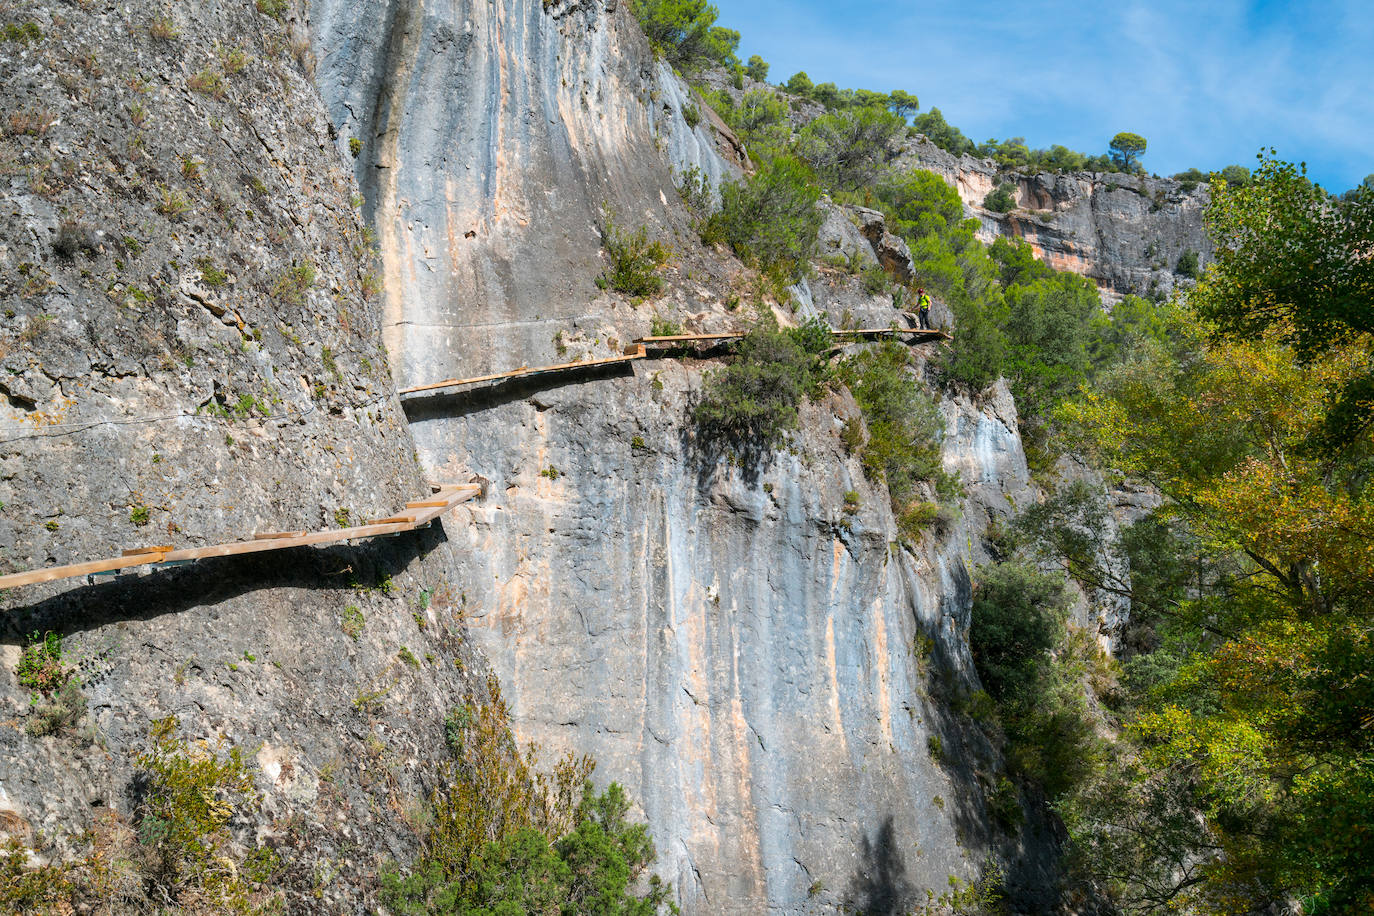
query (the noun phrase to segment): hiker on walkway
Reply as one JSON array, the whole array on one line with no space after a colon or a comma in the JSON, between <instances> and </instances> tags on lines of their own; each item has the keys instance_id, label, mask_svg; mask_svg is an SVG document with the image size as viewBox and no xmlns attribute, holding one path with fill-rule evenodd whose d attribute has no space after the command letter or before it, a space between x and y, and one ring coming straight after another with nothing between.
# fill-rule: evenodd
<instances>
[{"instance_id":1,"label":"hiker on walkway","mask_svg":"<svg viewBox=\"0 0 1374 916\"><path fill-rule=\"evenodd\" d=\"M930 317L931 298L922 287L917 290L918 301L917 299L918 310L919 328L923 330L931 330Z\"/></svg>"}]
</instances>

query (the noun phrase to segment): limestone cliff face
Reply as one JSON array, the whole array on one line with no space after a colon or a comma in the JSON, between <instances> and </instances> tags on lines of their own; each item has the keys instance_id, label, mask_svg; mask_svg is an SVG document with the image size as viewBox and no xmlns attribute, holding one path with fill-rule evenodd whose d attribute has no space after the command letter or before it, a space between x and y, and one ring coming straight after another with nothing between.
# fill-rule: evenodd
<instances>
[{"instance_id":1,"label":"limestone cliff face","mask_svg":"<svg viewBox=\"0 0 1374 916\"><path fill-rule=\"evenodd\" d=\"M428 490L389 374L364 224L311 78L305 34L242 3L175 4L154 36L155 6L31 2L0 11L31 25L41 39L0 44L0 369L0 569L7 571L107 557L141 545L202 545L384 516ZM0 593L0 830L51 855L40 839L64 849L105 809L130 816L134 757L146 744L151 720L175 714L187 740L223 738L257 755L265 811L244 829L269 839L293 865L280 879L297 911L355 911L370 904L370 877L383 857L408 855L415 838L398 814L422 793L415 776L442 747L442 711L463 698L467 682L453 662L474 663L456 632L440 529L356 548L311 549L213 561L92 584L76 579ZM66 663L76 668L88 711L69 730L37 737L30 692L16 683L15 666L28 635L50 631L62 637ZM317 874L358 874L359 879L315 887ZM341 615L352 604L361 632L345 634ZM419 668L398 656L405 645Z\"/></svg>"},{"instance_id":2,"label":"limestone cliff face","mask_svg":"<svg viewBox=\"0 0 1374 916\"><path fill-rule=\"evenodd\" d=\"M717 180L727 166L715 152L709 119L692 129L682 117L688 94L665 65L655 63L624 5L591 0L473 2L394 0L322 0L311 5L311 28L320 65L317 79L338 131L337 146L345 156L353 139L361 142L354 169L380 236L387 281L386 338L402 383L515 367L509 360L550 350L551 334L590 312L605 210L621 225L685 230L685 220L668 203L678 197L668 168L661 167L664 146L680 170L695 166Z\"/></svg>"},{"instance_id":3,"label":"limestone cliff face","mask_svg":"<svg viewBox=\"0 0 1374 916\"><path fill-rule=\"evenodd\" d=\"M922 137L909 144L902 157L905 162L940 174L958 191L969 213L981 222L979 237L988 243L999 237L1023 238L1032 246L1038 257L1056 269L1073 271L1096 281L1109 302L1126 294L1166 296L1183 281L1175 269L1186 252L1196 253L1205 265L1214 250L1201 221L1208 198L1204 187L1186 193L1178 181L1108 173L1036 174L1004 173L992 161L949 154ZM1004 182L1013 185L1016 208L1004 215L983 207L986 196Z\"/></svg>"},{"instance_id":4,"label":"limestone cliff face","mask_svg":"<svg viewBox=\"0 0 1374 916\"><path fill-rule=\"evenodd\" d=\"M949 463L964 469L973 496L960 519L916 553L899 548L885 493L869 485L836 434L855 406L838 395L808 408L795 446L755 477L703 454L687 416L709 363L666 361L540 387L509 383L488 391L417 399L408 408L422 463L437 477L488 477L492 494L452 546L477 641L505 685L522 738L595 755L600 779L626 783L652 828L663 871L689 914L824 911L845 900L869 909L907 904L978 872L989 843L980 777L992 767L992 750L933 699L937 668L955 682L966 675L970 570L988 514L1004 513L1028 481L1009 396L1003 391L992 407L950 402ZM318 0L311 9L320 85L344 147L356 135L364 142L356 167L381 235L387 270L388 328L402 382L414 382L611 353L647 329L653 311L709 329L739 325L727 295L744 282L739 265L700 249L671 181L674 170L729 174L720 125L687 126L688 93L671 73L655 63L623 4L445 3ZM596 289L603 201L630 227L645 225L675 248L668 295L639 309ZM1017 882L1034 885L1046 843L1031 840L1013 868ZM821 297L819 308L839 322L842 297ZM863 305L891 321L891 299ZM844 512L844 493L861 493L859 512ZM932 758L932 735L946 751Z\"/></svg>"}]
</instances>

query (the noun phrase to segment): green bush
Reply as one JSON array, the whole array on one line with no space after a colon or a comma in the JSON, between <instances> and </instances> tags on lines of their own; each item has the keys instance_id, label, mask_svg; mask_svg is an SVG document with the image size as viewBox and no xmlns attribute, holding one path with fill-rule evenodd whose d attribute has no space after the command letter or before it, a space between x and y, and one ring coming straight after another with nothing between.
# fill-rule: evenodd
<instances>
[{"instance_id":1,"label":"green bush","mask_svg":"<svg viewBox=\"0 0 1374 916\"><path fill-rule=\"evenodd\" d=\"M48 694L58 691L70 678L73 672L63 664L62 636L50 631L41 637L36 633L32 634L23 650L15 672L19 685Z\"/></svg>"},{"instance_id":2,"label":"green bush","mask_svg":"<svg viewBox=\"0 0 1374 916\"><path fill-rule=\"evenodd\" d=\"M821 335L814 327L790 332L778 329L774 323L761 319L738 344L729 363L707 375L701 400L694 408L693 418L704 437L750 455L773 451L797 425L798 410L803 398L816 391L825 379L824 363L815 354L822 352Z\"/></svg>"},{"instance_id":3,"label":"green bush","mask_svg":"<svg viewBox=\"0 0 1374 916\"><path fill-rule=\"evenodd\" d=\"M631 7L653 48L678 69L692 71L713 64L728 66L737 62L735 54L740 38L739 32L715 26L718 10L704 0L631 0Z\"/></svg>"},{"instance_id":4,"label":"green bush","mask_svg":"<svg viewBox=\"0 0 1374 916\"><path fill-rule=\"evenodd\" d=\"M641 227L633 233L627 233L616 226L611 216L606 213L603 234L603 245L610 261L610 268L597 277L597 285L603 289L609 288L636 298L651 298L663 292L665 282L655 273L670 259L670 251L661 241L649 239L647 227Z\"/></svg>"},{"instance_id":5,"label":"green bush","mask_svg":"<svg viewBox=\"0 0 1374 916\"><path fill-rule=\"evenodd\" d=\"M681 324L655 315L651 321L650 336L658 337L667 336L675 336L683 334L684 330Z\"/></svg>"},{"instance_id":6,"label":"green bush","mask_svg":"<svg viewBox=\"0 0 1374 916\"><path fill-rule=\"evenodd\" d=\"M75 678L70 678L57 689L51 702L40 702L33 705L32 714L25 731L34 736L41 736L57 734L74 725L84 716L87 709L87 701Z\"/></svg>"},{"instance_id":7,"label":"green bush","mask_svg":"<svg viewBox=\"0 0 1374 916\"><path fill-rule=\"evenodd\" d=\"M1191 250L1187 250L1180 255L1175 268L1175 272L1178 276L1195 280L1199 278L1199 252Z\"/></svg>"},{"instance_id":8,"label":"green bush","mask_svg":"<svg viewBox=\"0 0 1374 916\"><path fill-rule=\"evenodd\" d=\"M955 154L971 153L975 151L975 144L957 128L950 125L944 118L939 108L931 108L929 112L916 115L912 121L912 129L928 138L937 146Z\"/></svg>"},{"instance_id":9,"label":"green bush","mask_svg":"<svg viewBox=\"0 0 1374 916\"><path fill-rule=\"evenodd\" d=\"M738 104L714 105L717 111L740 137L749 149L751 158L760 162L765 162L784 151L790 139L791 131L787 103L770 90L755 89L745 94Z\"/></svg>"},{"instance_id":10,"label":"green bush","mask_svg":"<svg viewBox=\"0 0 1374 916\"><path fill-rule=\"evenodd\" d=\"M877 348L860 353L846 360L840 368L840 377L850 389L863 414L869 436L857 452L870 479L886 481L894 509L900 516L912 508L926 516L929 510L911 505L920 482L933 481L942 497L952 499L958 494L957 480L943 470L940 456L945 424L944 419L933 399L923 390L911 369L911 356L908 348L897 342L887 341ZM934 521L934 517L918 520L914 515L910 521L919 529Z\"/></svg>"},{"instance_id":11,"label":"green bush","mask_svg":"<svg viewBox=\"0 0 1374 916\"><path fill-rule=\"evenodd\" d=\"M722 207L707 223L745 262L781 281L789 282L805 272L815 248L817 235L823 216L816 206L822 193L804 164L788 156L780 156L765 165L746 181L725 183L721 190Z\"/></svg>"},{"instance_id":12,"label":"green bush","mask_svg":"<svg viewBox=\"0 0 1374 916\"><path fill-rule=\"evenodd\" d=\"M860 276L864 289L870 295L880 295L887 292L892 284L891 278L880 265L871 265L862 269Z\"/></svg>"},{"instance_id":13,"label":"green bush","mask_svg":"<svg viewBox=\"0 0 1374 916\"><path fill-rule=\"evenodd\" d=\"M683 107L682 112L683 117L689 128L695 129L701 123L701 114L699 108L694 104L689 104Z\"/></svg>"},{"instance_id":14,"label":"green bush","mask_svg":"<svg viewBox=\"0 0 1374 916\"><path fill-rule=\"evenodd\" d=\"M1002 183L985 197L983 204L985 208L991 211L1003 213L1009 212L1017 207L1014 194L1015 186L1010 183Z\"/></svg>"},{"instance_id":15,"label":"green bush","mask_svg":"<svg viewBox=\"0 0 1374 916\"><path fill-rule=\"evenodd\" d=\"M597 796L588 779L594 765L588 758L565 757L547 773L538 772L534 749L522 753L509 729L509 713L493 678L484 703L471 703L450 713L445 722L445 741L452 755L431 798L432 824L423 838L422 853L406 873L393 863L381 872L382 898L391 911L404 916L437 913L471 914L592 912L618 916L652 916L668 906L671 887L652 875L642 896L634 891L656 854L646 827L628 822L629 801L616 783Z\"/></svg>"},{"instance_id":16,"label":"green bush","mask_svg":"<svg viewBox=\"0 0 1374 916\"><path fill-rule=\"evenodd\" d=\"M260 800L249 767L249 760L238 747L231 747L223 757L215 749L194 745L173 735L180 724L174 716L153 723L150 748L136 759L145 777L143 797L137 808L138 838L148 854L144 869L151 897L173 903L215 899L224 912L255 913L271 909L275 896L266 883L278 866L277 856L266 847L257 847L245 856L236 842L230 826L238 810L256 807Z\"/></svg>"},{"instance_id":17,"label":"green bush","mask_svg":"<svg viewBox=\"0 0 1374 916\"><path fill-rule=\"evenodd\" d=\"M872 184L886 165L897 153L899 140L905 136L906 125L903 119L882 107L873 106L826 114L812 121L803 128L797 139L797 154L811 165L823 182L835 189L852 190Z\"/></svg>"},{"instance_id":18,"label":"green bush","mask_svg":"<svg viewBox=\"0 0 1374 916\"><path fill-rule=\"evenodd\" d=\"M766 82L769 71L769 64L759 55L755 54L750 57L747 63L745 70L746 74L752 79L759 82Z\"/></svg>"}]
</instances>

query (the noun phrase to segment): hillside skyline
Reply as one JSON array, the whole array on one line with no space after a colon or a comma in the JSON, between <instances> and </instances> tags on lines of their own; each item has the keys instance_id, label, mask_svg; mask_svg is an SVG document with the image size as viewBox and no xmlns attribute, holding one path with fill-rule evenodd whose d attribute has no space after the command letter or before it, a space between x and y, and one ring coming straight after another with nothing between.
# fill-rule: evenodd
<instances>
[{"instance_id":1,"label":"hillside skyline","mask_svg":"<svg viewBox=\"0 0 1374 916\"><path fill-rule=\"evenodd\" d=\"M769 81L778 83L803 70L815 81L883 91L903 88L919 96L922 112L935 107L974 141L1022 136L1032 148L1061 144L1089 154L1105 153L1111 136L1122 130L1143 134L1150 143L1142 162L1148 171L1167 176L1194 166L1208 172L1232 164L1252 167L1261 148L1274 147L1283 158L1307 163L1310 177L1331 192L1346 191L1374 172L1374 98L1362 88L1374 82L1374 63L1364 51L1374 40L1374 12L1350 0L1324 3L1228 0L1203 6L1172 0L1107 7L1064 0L1030 0L1011 18L1003 5L977 0L939 11L886 0L851 8L809 0L719 0L720 25L741 31L740 57L760 54L770 65Z\"/></svg>"}]
</instances>

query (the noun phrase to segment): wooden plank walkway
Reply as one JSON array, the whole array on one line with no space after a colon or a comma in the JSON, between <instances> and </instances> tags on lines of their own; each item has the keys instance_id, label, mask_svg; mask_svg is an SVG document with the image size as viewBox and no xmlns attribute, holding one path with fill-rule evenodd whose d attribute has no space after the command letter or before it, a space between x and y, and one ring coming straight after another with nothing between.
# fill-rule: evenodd
<instances>
[{"instance_id":1,"label":"wooden plank walkway","mask_svg":"<svg viewBox=\"0 0 1374 916\"><path fill-rule=\"evenodd\" d=\"M646 358L644 346L632 345L626 347L624 355L600 359L538 367L524 367L499 373L463 379L451 379L402 389L398 392L402 397L439 389L464 386L478 383L500 381L549 373L564 372L595 367L629 363Z\"/></svg>"},{"instance_id":2,"label":"wooden plank walkway","mask_svg":"<svg viewBox=\"0 0 1374 916\"><path fill-rule=\"evenodd\" d=\"M481 486L473 485L442 485L431 497L407 503L403 511L385 519L373 520L363 525L312 532L257 532L251 540L177 550L172 545L127 549L120 557L41 569L0 576L0 589L91 575L111 573L143 565L178 564L203 559L350 541L410 531L425 525L459 505L481 494Z\"/></svg>"},{"instance_id":3,"label":"wooden plank walkway","mask_svg":"<svg viewBox=\"0 0 1374 916\"><path fill-rule=\"evenodd\" d=\"M730 333L692 334L641 337L626 347L624 355L599 359L535 367L526 366L498 373L466 378L455 378L400 389L398 393L403 398L438 390L506 380L620 364L625 364L648 358L647 347L663 348L681 344L741 340L747 332ZM943 331L901 328L834 330L836 336L866 337L911 336L913 344L953 339Z\"/></svg>"},{"instance_id":4,"label":"wooden plank walkway","mask_svg":"<svg viewBox=\"0 0 1374 916\"><path fill-rule=\"evenodd\" d=\"M895 335L920 338L912 343L922 343L940 340L952 340L951 336L942 331L904 328L873 328L863 329L831 330L835 336L876 337ZM748 332L734 332L733 333L689 334L641 337L636 339L634 343L649 346L667 346L703 342L718 342L743 339Z\"/></svg>"}]
</instances>

